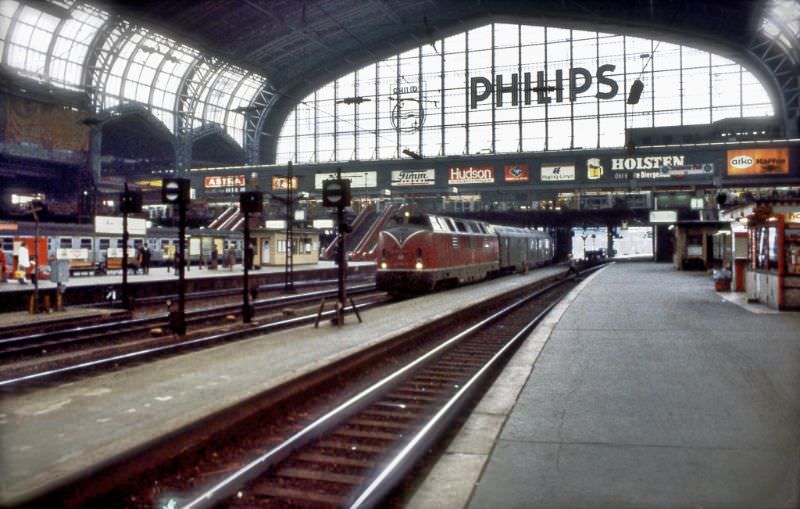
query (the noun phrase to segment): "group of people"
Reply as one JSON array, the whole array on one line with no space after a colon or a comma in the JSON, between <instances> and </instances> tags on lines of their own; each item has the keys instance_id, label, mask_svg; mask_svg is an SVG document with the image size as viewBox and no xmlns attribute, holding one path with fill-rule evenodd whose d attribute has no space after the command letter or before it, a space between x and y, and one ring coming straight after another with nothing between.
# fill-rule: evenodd
<instances>
[{"instance_id":1,"label":"group of people","mask_svg":"<svg viewBox=\"0 0 800 509\"><path fill-rule=\"evenodd\" d=\"M140 268L143 274L149 274L150 265L151 261L151 252L148 245L145 243L137 248L136 253L136 265L132 267L135 275Z\"/></svg>"}]
</instances>

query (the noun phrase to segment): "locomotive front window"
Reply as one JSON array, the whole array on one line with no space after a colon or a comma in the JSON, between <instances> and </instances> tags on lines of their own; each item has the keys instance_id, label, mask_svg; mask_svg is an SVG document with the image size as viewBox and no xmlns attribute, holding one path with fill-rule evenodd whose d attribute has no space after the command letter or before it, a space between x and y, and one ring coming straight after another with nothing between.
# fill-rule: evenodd
<instances>
[{"instance_id":1,"label":"locomotive front window","mask_svg":"<svg viewBox=\"0 0 800 509\"><path fill-rule=\"evenodd\" d=\"M415 225L429 227L428 217L424 215L413 215L408 218L408 223Z\"/></svg>"}]
</instances>

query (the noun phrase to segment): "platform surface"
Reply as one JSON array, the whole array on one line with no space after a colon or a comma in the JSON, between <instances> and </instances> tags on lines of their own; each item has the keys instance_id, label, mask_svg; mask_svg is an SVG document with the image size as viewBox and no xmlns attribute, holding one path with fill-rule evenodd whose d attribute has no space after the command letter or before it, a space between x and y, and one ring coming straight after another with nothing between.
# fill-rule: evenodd
<instances>
[{"instance_id":1,"label":"platform surface","mask_svg":"<svg viewBox=\"0 0 800 509\"><path fill-rule=\"evenodd\" d=\"M240 341L120 370L55 387L20 393L0 392L0 505L25 499L78 472L261 392L427 322L491 296L561 272L563 268L549 267L524 275L515 275L417 298L362 312L364 324L359 324L351 315L340 330L326 322L317 329L310 326Z\"/></svg>"},{"instance_id":2,"label":"platform surface","mask_svg":"<svg viewBox=\"0 0 800 509\"><path fill-rule=\"evenodd\" d=\"M77 319L83 319L89 317L107 317L111 315L123 313L120 309L82 308L68 308L63 311L57 312L31 314L25 311L13 312L0 312L0 332L7 332L15 327L22 325L29 325L34 323L41 324L56 321L67 321Z\"/></svg>"},{"instance_id":3,"label":"platform surface","mask_svg":"<svg viewBox=\"0 0 800 509\"><path fill-rule=\"evenodd\" d=\"M120 271L116 271L110 274L97 276L91 275L71 276L65 284L67 288L90 286L104 286L121 284L122 276ZM216 270L201 269L193 265L185 274L186 279L196 279L216 277L242 277L243 269L241 264L238 264L231 269L221 267ZM149 282L168 280L176 280L177 276L172 268L168 271L166 267L152 267L147 275L129 272L128 283ZM21 284L16 280L11 280L0 284L0 292L32 292L34 284L30 281ZM297 272L303 271L335 268L336 264L332 261L322 260L315 264L295 264L293 270ZM252 275L275 273L283 273L285 268L283 264L279 266L265 266L248 272ZM43 290L56 288L56 284L48 280L39 281L39 288ZM348 261L348 267L373 266L375 262L366 262Z\"/></svg>"},{"instance_id":4,"label":"platform surface","mask_svg":"<svg viewBox=\"0 0 800 509\"><path fill-rule=\"evenodd\" d=\"M472 437L495 424L501 430L496 441L455 439L461 451L449 458L452 465L477 466L472 495L463 497L469 508L800 508L800 313L758 314L719 297L706 274L674 271L669 264L618 263L597 274L574 298L535 354L532 372L520 375L522 389L506 408L481 401L482 413L472 420ZM485 466L479 458L481 454L489 456ZM448 489L439 483L439 493Z\"/></svg>"}]
</instances>

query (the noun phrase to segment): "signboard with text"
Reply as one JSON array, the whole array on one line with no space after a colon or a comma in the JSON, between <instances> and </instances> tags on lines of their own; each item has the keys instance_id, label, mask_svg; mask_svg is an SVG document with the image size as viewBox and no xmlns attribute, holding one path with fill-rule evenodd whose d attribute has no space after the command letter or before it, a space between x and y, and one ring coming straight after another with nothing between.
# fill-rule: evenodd
<instances>
[{"instance_id":1,"label":"signboard with text","mask_svg":"<svg viewBox=\"0 0 800 509\"><path fill-rule=\"evenodd\" d=\"M288 190L288 177L284 177L272 176L272 189L278 191L284 191ZM297 177L292 176L292 190L298 190L298 181Z\"/></svg>"},{"instance_id":2,"label":"signboard with text","mask_svg":"<svg viewBox=\"0 0 800 509\"><path fill-rule=\"evenodd\" d=\"M575 166L571 164L567 165L541 165L541 182L562 181L570 181L575 180Z\"/></svg>"},{"instance_id":3,"label":"signboard with text","mask_svg":"<svg viewBox=\"0 0 800 509\"><path fill-rule=\"evenodd\" d=\"M373 171L367 171L363 172L342 172L340 177L344 180L350 180L350 189L358 188L361 189L377 187L377 172ZM338 177L336 172L327 172L325 173L317 173L315 176L315 189L323 189L323 182L327 180L334 180Z\"/></svg>"},{"instance_id":4,"label":"signboard with text","mask_svg":"<svg viewBox=\"0 0 800 509\"><path fill-rule=\"evenodd\" d=\"M507 182L527 182L529 179L529 168L527 164L518 164L514 165L504 165L504 180Z\"/></svg>"},{"instance_id":5,"label":"signboard with text","mask_svg":"<svg viewBox=\"0 0 800 509\"><path fill-rule=\"evenodd\" d=\"M787 148L759 148L757 149L740 149L727 151L727 172L728 176L757 176L780 175L788 175L789 171L789 154Z\"/></svg>"},{"instance_id":6,"label":"signboard with text","mask_svg":"<svg viewBox=\"0 0 800 509\"><path fill-rule=\"evenodd\" d=\"M122 235L123 231L123 218L114 216L95 216L95 233ZM129 217L127 226L129 235L135 235L142 236L146 235L147 225L147 220L139 218L133 218Z\"/></svg>"},{"instance_id":7,"label":"signboard with text","mask_svg":"<svg viewBox=\"0 0 800 509\"><path fill-rule=\"evenodd\" d=\"M425 169L423 170L396 170L391 172L391 186L430 186L435 185L435 169Z\"/></svg>"},{"instance_id":8,"label":"signboard with text","mask_svg":"<svg viewBox=\"0 0 800 509\"><path fill-rule=\"evenodd\" d=\"M246 184L245 177L244 175L227 175L223 176L208 176L204 177L204 188L209 189L225 189L244 188Z\"/></svg>"},{"instance_id":9,"label":"signboard with text","mask_svg":"<svg viewBox=\"0 0 800 509\"><path fill-rule=\"evenodd\" d=\"M468 166L464 167L452 167L448 169L448 184L466 184L495 183L494 173L495 169L493 166Z\"/></svg>"}]
</instances>

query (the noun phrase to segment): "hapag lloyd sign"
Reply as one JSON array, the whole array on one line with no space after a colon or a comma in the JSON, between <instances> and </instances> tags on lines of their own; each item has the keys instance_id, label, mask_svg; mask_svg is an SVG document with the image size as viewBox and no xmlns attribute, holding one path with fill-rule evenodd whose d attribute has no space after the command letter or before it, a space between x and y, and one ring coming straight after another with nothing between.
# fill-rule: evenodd
<instances>
[{"instance_id":1,"label":"hapag lloyd sign","mask_svg":"<svg viewBox=\"0 0 800 509\"><path fill-rule=\"evenodd\" d=\"M521 80L518 73L511 74L507 80L503 75L497 74L493 83L488 77L476 76L470 78L470 109L476 109L479 103L494 95L496 107L504 106L504 97L507 93L510 97L510 106L516 106L520 103L520 94L525 105L531 105L535 93L536 104L549 104L554 98L556 102L563 102L565 97L564 90L568 90L568 100L573 103L579 94L583 93L590 89L595 80L597 84L597 91L594 96L599 99L611 99L615 97L620 89L618 83L607 75L614 72L616 66L612 64L606 64L598 67L594 75L587 68L577 67L567 69L566 77L563 69L555 70L555 85L550 85L549 77L545 71L537 71L535 80L530 72L523 73Z\"/></svg>"},{"instance_id":2,"label":"hapag lloyd sign","mask_svg":"<svg viewBox=\"0 0 800 509\"><path fill-rule=\"evenodd\" d=\"M489 183L494 183L494 167L490 166L469 166L467 167L451 167L448 171L448 184L466 184Z\"/></svg>"}]
</instances>

